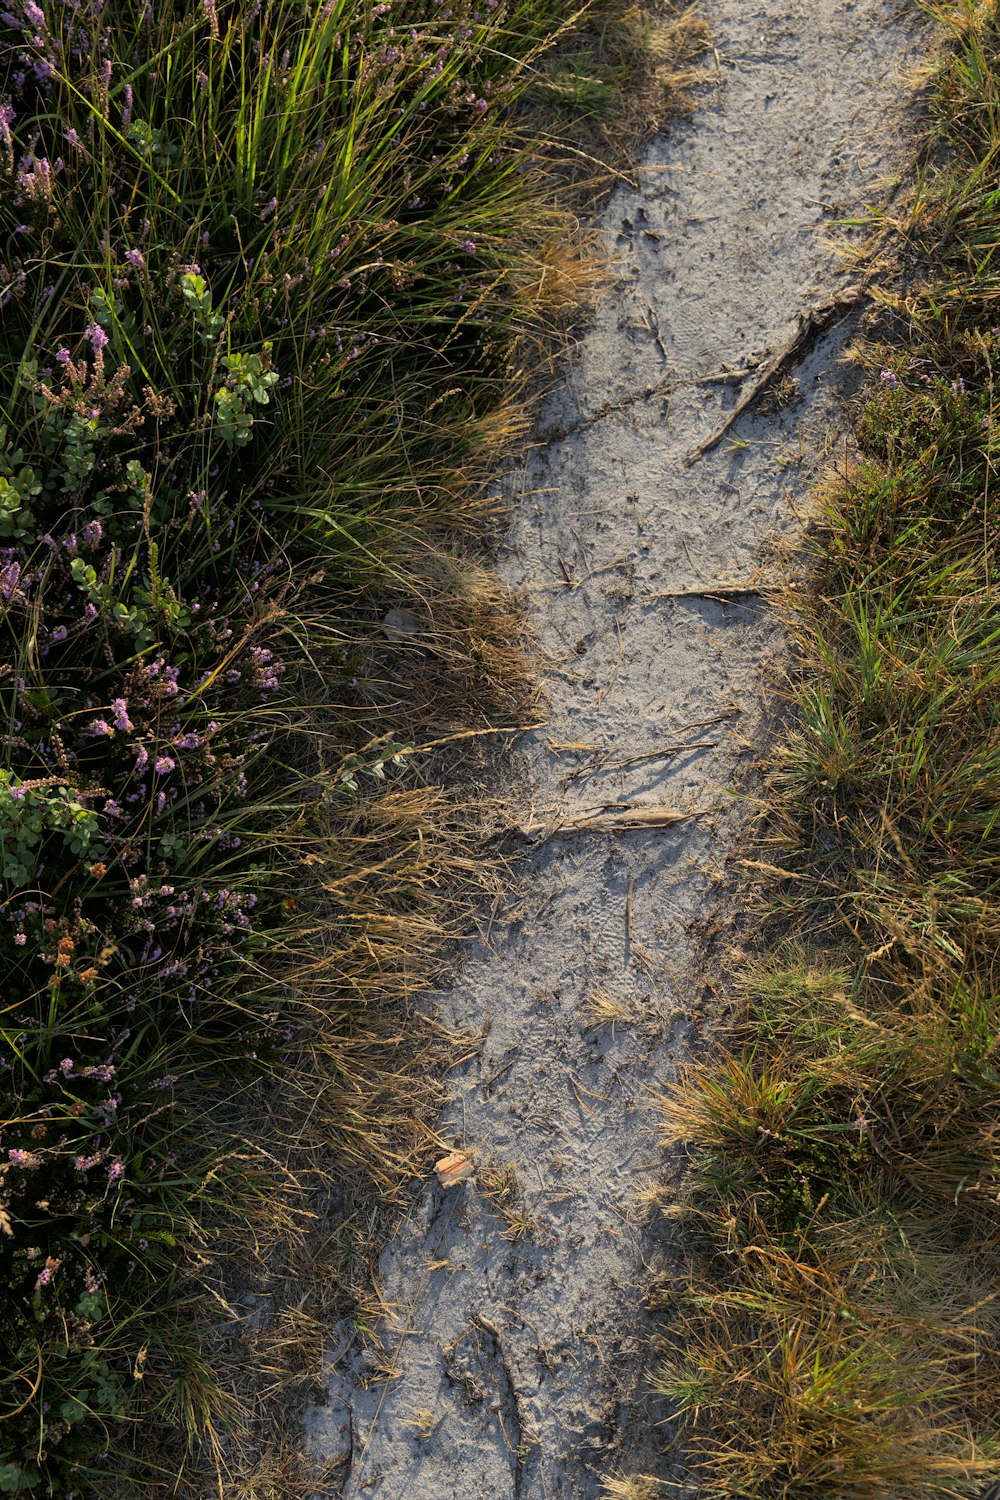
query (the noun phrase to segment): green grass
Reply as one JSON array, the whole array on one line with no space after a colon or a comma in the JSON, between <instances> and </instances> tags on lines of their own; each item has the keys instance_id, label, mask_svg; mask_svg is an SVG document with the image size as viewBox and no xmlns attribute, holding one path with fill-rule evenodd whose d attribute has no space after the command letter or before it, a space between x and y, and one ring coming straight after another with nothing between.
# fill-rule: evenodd
<instances>
[{"instance_id":1,"label":"green grass","mask_svg":"<svg viewBox=\"0 0 1000 1500\"><path fill-rule=\"evenodd\" d=\"M390 1199L424 1152L443 1044L405 1001L443 965L443 941L461 923L463 895L498 879L482 856L483 820L435 782L431 747L525 712L517 609L461 545L490 509L482 481L523 430L529 377L596 276L565 206L566 149L587 99L556 112L543 86L545 53L562 45L589 77L637 78L656 117L699 28L666 4L641 28L617 6L578 9L564 0L415 0L401 4L118 0L18 0L0 22L0 710L5 738L0 780L0 1493L58 1496L192 1495L288 1498L314 1489L289 1414L321 1363L331 1301L351 1299L353 1264L365 1261L372 1184ZM390 605L416 615L416 645L388 641L380 622ZM249 1327L238 1300L247 1286L268 1294L274 1316ZM317 1204L335 1199L341 1214L317 1234Z\"/></svg>"},{"instance_id":2,"label":"green grass","mask_svg":"<svg viewBox=\"0 0 1000 1500\"><path fill-rule=\"evenodd\" d=\"M474 522L478 480L519 431L523 348L571 305L589 276L521 105L539 54L573 17L567 3L411 4L399 26L388 4L107 2L103 8L26 2L0 17L0 161L5 175L0 293L0 907L2 1154L0 1158L0 1491L44 1495L294 1493L295 1453L260 1438L277 1410L239 1384L247 1346L230 1346L228 1296L249 1277L337 1282L309 1237L312 1191L374 1177L389 1191L411 1170L420 1104L414 1062L433 1045L398 1003L433 971L459 888L479 879L468 814L415 770L409 728L448 737L478 708L506 715L521 702L510 605L446 537ZM301 1381L321 1339L321 1321L292 1298L257 1359L275 1391ZM387 603L420 603L423 652L402 674L377 626Z\"/></svg>"},{"instance_id":3,"label":"green grass","mask_svg":"<svg viewBox=\"0 0 1000 1500\"><path fill-rule=\"evenodd\" d=\"M790 877L761 891L768 931L746 973L725 1051L695 1066L664 1103L670 1138L693 1153L687 1213L691 1268L656 1385L687 1426L688 1453L708 1496L900 1500L978 1494L1000 1471L1000 1321L995 1293L1000 1265L1000 923L1000 594L997 478L1000 346L995 250L1000 242L1000 205L993 181L1000 152L1000 12L993 1L933 7L951 34L935 68L930 135L909 202L872 222L880 255L892 247L901 273L878 334L860 347L871 378L857 412L857 454L821 488L818 519L805 544L811 587L790 589L784 601L799 663L788 727L774 755L762 823L762 865Z\"/></svg>"}]
</instances>

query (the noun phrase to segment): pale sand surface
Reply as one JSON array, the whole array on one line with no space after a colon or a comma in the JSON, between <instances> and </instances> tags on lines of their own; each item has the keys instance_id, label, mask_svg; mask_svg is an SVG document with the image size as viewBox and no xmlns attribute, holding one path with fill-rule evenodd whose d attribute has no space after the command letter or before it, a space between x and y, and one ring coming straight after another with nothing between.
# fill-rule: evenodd
<instances>
[{"instance_id":1,"label":"pale sand surface","mask_svg":"<svg viewBox=\"0 0 1000 1500\"><path fill-rule=\"evenodd\" d=\"M636 1196L665 1170L650 1099L696 1044L703 979L702 932L725 912L726 865L748 811L728 789L753 790L753 760L766 714L766 686L783 658L782 635L759 598L654 597L753 578L773 536L795 530L792 504L836 434L846 375L837 358L857 323L849 318L820 335L793 370L801 395L770 416L755 407L716 450L688 469L683 459L738 399L740 385L683 383L780 349L795 331L798 312L844 286L824 233L870 198L901 147L906 67L918 57L913 21L879 0L703 0L716 45L697 113L651 147L637 189L618 189L601 222L622 274L566 364L564 384L546 406L522 470L503 574L531 598L551 721L517 749L527 793L511 820L578 815L608 800L700 811L676 828L584 833L545 840L525 863L513 904L473 948L449 991L433 998L452 1027L485 1031L481 1053L452 1074L441 1135L487 1162L515 1167L534 1230L519 1241L475 1179L447 1193L428 1181L381 1260L381 1290L395 1314L379 1332L398 1379L365 1385L365 1355L345 1329L332 1331L328 1404L309 1416L316 1455L344 1459L344 1495L354 1500L593 1500L609 1472L668 1472L669 1428L656 1433L643 1385L648 1333L642 1298L654 1269L670 1265L671 1243L647 1229ZM588 1026L587 1006L598 993L621 1005L628 1019L612 1028ZM560 742L592 745L589 752L553 751ZM641 394L667 377L674 389Z\"/></svg>"}]
</instances>

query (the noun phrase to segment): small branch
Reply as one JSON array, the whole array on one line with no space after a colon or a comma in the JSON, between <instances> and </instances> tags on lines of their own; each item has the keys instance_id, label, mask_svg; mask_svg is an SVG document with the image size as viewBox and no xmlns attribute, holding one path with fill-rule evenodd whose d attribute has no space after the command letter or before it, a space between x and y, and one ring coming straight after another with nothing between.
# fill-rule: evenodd
<instances>
[{"instance_id":1,"label":"small branch","mask_svg":"<svg viewBox=\"0 0 1000 1500\"><path fill-rule=\"evenodd\" d=\"M667 827L702 816L712 809L702 809L686 812L667 807L624 803L600 811L577 814L555 820L539 819L518 826L518 831L538 844L556 836L569 836L581 833L612 833L622 830L650 830Z\"/></svg>"},{"instance_id":2,"label":"small branch","mask_svg":"<svg viewBox=\"0 0 1000 1500\"><path fill-rule=\"evenodd\" d=\"M725 366L702 375L683 376L670 369L661 377L638 391L617 400L604 402L592 412L569 425L558 424L541 432L539 436L541 442L561 441L591 427L613 415L650 400L656 396L668 397L678 390L713 384L740 384L759 369L762 362L758 360L743 366L731 368Z\"/></svg>"},{"instance_id":3,"label":"small branch","mask_svg":"<svg viewBox=\"0 0 1000 1500\"><path fill-rule=\"evenodd\" d=\"M799 312L797 330L782 349L778 351L764 367L759 376L714 431L687 455L685 463L689 468L718 444L737 420L752 404L769 383L802 353L803 346L840 314L844 315L856 306L864 294L862 286L854 286L845 289L832 298Z\"/></svg>"},{"instance_id":4,"label":"small branch","mask_svg":"<svg viewBox=\"0 0 1000 1500\"><path fill-rule=\"evenodd\" d=\"M667 599L701 598L726 600L747 597L764 597L764 586L742 585L721 583L717 585L707 585L703 587L658 592L643 596L643 602Z\"/></svg>"},{"instance_id":5,"label":"small branch","mask_svg":"<svg viewBox=\"0 0 1000 1500\"><path fill-rule=\"evenodd\" d=\"M618 771L640 764L648 763L707 748L716 748L719 742L715 741L689 741L665 746L658 750L645 752L615 760L596 758L591 764L580 766L568 773L560 785L565 789L576 780L581 780Z\"/></svg>"}]
</instances>

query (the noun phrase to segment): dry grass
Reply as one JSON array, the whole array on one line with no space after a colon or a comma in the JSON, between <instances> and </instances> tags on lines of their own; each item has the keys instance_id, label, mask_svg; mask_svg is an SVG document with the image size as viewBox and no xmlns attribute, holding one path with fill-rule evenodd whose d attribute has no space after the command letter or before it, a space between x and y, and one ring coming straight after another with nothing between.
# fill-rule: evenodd
<instances>
[{"instance_id":1,"label":"dry grass","mask_svg":"<svg viewBox=\"0 0 1000 1500\"><path fill-rule=\"evenodd\" d=\"M895 261L898 281L879 330L855 353L872 377L857 410L857 458L838 465L816 498L816 521L782 603L797 652L787 725L771 765L756 861L764 941L745 965L724 1047L690 1069L662 1105L668 1142L687 1144L692 1166L683 1220L690 1257L687 1295L671 1320L657 1387L687 1428L688 1452L708 1495L745 1500L912 1500L979 1495L1000 1470L1000 1089L998 755L996 420L998 214L990 182L1000 148L1000 13L996 3L934 6L952 35L936 64L932 134L909 196L876 222L869 252Z\"/></svg>"},{"instance_id":2,"label":"dry grass","mask_svg":"<svg viewBox=\"0 0 1000 1500\"><path fill-rule=\"evenodd\" d=\"M540 716L520 605L491 573L481 542L503 519L489 475L528 432L533 399L550 373L566 327L607 280L585 234L567 219L557 234L525 252L513 287L527 328L509 371L507 399L480 420L471 461L434 500L438 520L396 513L389 586L357 597L368 625L345 627L342 607L325 619L314 608L307 635L316 642L316 700L321 703L324 650L335 649L362 661L367 692L378 707L378 740L402 743L407 785L364 797L346 813L339 809L301 852L312 880L291 896L297 918L272 963L303 998L306 1013L295 1066L251 1097L234 1101L256 1190L252 1211L232 1219L202 1271L218 1298L220 1321L205 1346L223 1406L197 1414L201 1444L173 1457L158 1493L235 1500L287 1500L340 1490L342 1467L319 1473L303 1453L297 1413L315 1391L334 1318L348 1313L362 1330L377 1325L382 1311L375 1282L375 1256L409 1184L427 1173L441 1146L433 1131L445 1074L463 1040L441 1032L416 1001L428 984L444 979L476 911L496 900L508 877L494 842L506 825L489 796L506 736ZM569 76L587 58L616 74L610 110L587 120L586 160L567 174L575 181L622 168L642 141L688 103L689 66L707 34L691 13L666 5L647 10L615 8L562 43L562 62L539 59L539 94L530 111L530 126L564 120L579 140L580 102ZM479 1178L514 1240L539 1234L515 1174L499 1165ZM336 771L318 712L298 751L305 780ZM417 629L404 641L386 638L379 616L392 607L414 615ZM648 1480L609 1480L608 1494L646 1500ZM567 169L557 139L549 145L561 193L566 193ZM413 1430L424 1433L428 1414L417 1412Z\"/></svg>"},{"instance_id":3,"label":"dry grass","mask_svg":"<svg viewBox=\"0 0 1000 1500\"><path fill-rule=\"evenodd\" d=\"M560 170L593 202L594 195L608 191L620 175L629 175L651 137L663 132L671 120L693 108L693 91L705 78L696 61L709 45L710 28L694 7L661 0L638 4L614 0L596 5L585 22L541 58L529 100L543 135L548 135L550 154L559 162Z\"/></svg>"},{"instance_id":4,"label":"dry grass","mask_svg":"<svg viewBox=\"0 0 1000 1500\"><path fill-rule=\"evenodd\" d=\"M602 1479L601 1500L655 1500L664 1493L663 1484L652 1476L642 1475L610 1477Z\"/></svg>"}]
</instances>

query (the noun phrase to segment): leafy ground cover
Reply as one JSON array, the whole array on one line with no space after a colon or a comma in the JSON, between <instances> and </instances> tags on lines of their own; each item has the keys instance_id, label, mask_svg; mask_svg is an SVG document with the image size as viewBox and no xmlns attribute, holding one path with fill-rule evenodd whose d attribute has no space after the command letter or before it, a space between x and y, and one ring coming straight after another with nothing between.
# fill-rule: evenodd
<instances>
[{"instance_id":1,"label":"leafy ground cover","mask_svg":"<svg viewBox=\"0 0 1000 1500\"><path fill-rule=\"evenodd\" d=\"M875 249L901 263L903 292L888 296L880 331L859 349L870 378L858 413L856 454L825 486L805 557L811 586L790 588L783 601L800 661L788 726L773 765L763 818L769 933L749 965L725 1047L693 1069L663 1105L671 1141L689 1143L693 1158L686 1218L692 1265L656 1384L687 1424L690 1453L708 1496L884 1500L981 1494L1000 1471L1000 1134L1000 1012L998 982L1000 640L997 465L1000 432L997 163L1000 158L1000 10L965 0L930 7L950 34L933 76L930 134L907 206L881 219Z\"/></svg>"},{"instance_id":2,"label":"leafy ground cover","mask_svg":"<svg viewBox=\"0 0 1000 1500\"><path fill-rule=\"evenodd\" d=\"M461 524L471 481L517 432L521 341L574 301L585 278L568 218L554 206L537 114L559 99L578 111L584 65L596 69L601 114L625 64L582 54L539 87L535 60L573 16L564 0L255 1L15 0L0 16L0 159L4 176L0 278L0 706L5 730L0 782L0 1279L0 1494L207 1493L196 1454L215 1456L217 1492L291 1494L292 1478L277 1459L256 1489L235 1457L246 1418L214 1363L208 1308L225 1320L228 1267L302 1244L315 1182L340 1189L355 1164L391 1182L405 1162L408 1116L392 1086L419 1042L403 1021L373 1031L364 1002L419 983L445 919L442 893L474 869L461 820L447 796L411 778L372 801L362 793L399 775L410 748L400 730L427 701L451 730L440 689L515 705L505 608L481 573L434 539ZM420 594L426 651L400 675L370 643L392 589ZM308 1319L293 1307L277 1341L298 1351ZM653 28L651 77L668 56ZM267 1149L250 1121L271 1123Z\"/></svg>"}]
</instances>

